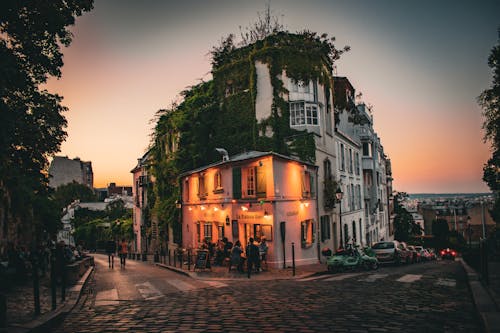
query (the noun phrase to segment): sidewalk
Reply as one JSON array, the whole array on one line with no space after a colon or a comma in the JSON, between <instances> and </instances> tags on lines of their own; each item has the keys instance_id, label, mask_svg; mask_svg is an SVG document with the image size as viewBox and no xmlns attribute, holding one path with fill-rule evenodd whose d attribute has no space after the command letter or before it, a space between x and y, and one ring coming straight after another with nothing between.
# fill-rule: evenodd
<instances>
[{"instance_id":1,"label":"sidewalk","mask_svg":"<svg viewBox=\"0 0 500 333\"><path fill-rule=\"evenodd\" d=\"M500 298L498 297L500 294L500 262L489 262L489 285L486 286L480 281L479 274L470 267L460 257L460 261L467 275L469 287L472 294L473 300L485 332L492 333L500 333Z\"/></svg>"},{"instance_id":2,"label":"sidewalk","mask_svg":"<svg viewBox=\"0 0 500 333\"><path fill-rule=\"evenodd\" d=\"M221 280L244 279L248 279L247 273L239 273L234 266L230 272L227 266L214 266L210 268L201 270L197 269L195 271L192 265L188 271L188 265L183 265L182 268L160 263L155 263L157 266L177 272L191 277L196 279L205 280ZM326 268L325 264L317 263L299 266L296 266L295 271L295 276L292 267L282 268L269 268L257 273L255 272L251 274L250 279L255 280L272 280L295 279L318 274L326 273Z\"/></svg>"},{"instance_id":3,"label":"sidewalk","mask_svg":"<svg viewBox=\"0 0 500 333\"><path fill-rule=\"evenodd\" d=\"M56 309L52 311L52 302L50 284L50 279L46 276L40 278L40 310L41 314L38 316L34 316L34 294L32 282L30 280L13 288L6 293L7 313L7 327L0 329L0 333L16 333L39 332L46 332L48 327L54 322L71 311L77 303L81 295L82 289L93 271L94 267L90 266L85 273L75 285L67 287L65 301L61 303L61 290L59 286L57 289Z\"/></svg>"}]
</instances>

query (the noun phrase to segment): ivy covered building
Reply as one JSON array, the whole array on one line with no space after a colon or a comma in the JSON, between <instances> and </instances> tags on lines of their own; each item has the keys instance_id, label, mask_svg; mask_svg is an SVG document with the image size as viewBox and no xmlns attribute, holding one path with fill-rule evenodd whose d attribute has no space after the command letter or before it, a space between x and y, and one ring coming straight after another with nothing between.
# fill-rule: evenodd
<instances>
[{"instance_id":1,"label":"ivy covered building","mask_svg":"<svg viewBox=\"0 0 500 333\"><path fill-rule=\"evenodd\" d=\"M361 128L373 128L363 123L357 107L351 107L338 96L332 69L334 63L343 51L336 49L332 39L309 32L293 33L280 31L246 45L237 48L230 37L212 51L213 79L183 91L184 101L168 110L160 110L151 151L149 171L155 180L150 192L152 196L145 208L151 218L156 217L160 230L171 231L170 241L181 245L184 237L183 196L179 175L216 162L221 158L215 148L223 148L232 156L249 151L271 152L299 160L317 166L317 209L314 220L316 237L313 246L319 259L322 247L336 248L347 241L353 241L364 246L375 239L367 238L370 213L366 209L364 159L361 155L363 144L360 136ZM335 194L340 188L345 195L341 201L346 227L340 225L339 207ZM389 192L379 188L375 197L368 199L372 208L372 201ZM377 183L381 187L388 184L382 169L378 176L385 178ZM257 204L259 199L250 199L250 204ZM344 166L338 159L344 157Z\"/></svg>"}]
</instances>

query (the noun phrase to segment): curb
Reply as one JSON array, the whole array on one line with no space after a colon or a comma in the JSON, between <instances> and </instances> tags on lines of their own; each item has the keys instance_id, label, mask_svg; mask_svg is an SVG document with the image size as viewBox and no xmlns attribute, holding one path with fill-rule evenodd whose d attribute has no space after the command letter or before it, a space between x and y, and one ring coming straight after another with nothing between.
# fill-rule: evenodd
<instances>
[{"instance_id":1,"label":"curb","mask_svg":"<svg viewBox=\"0 0 500 333\"><path fill-rule=\"evenodd\" d=\"M248 280L247 276L243 275L240 277L220 277L200 276L195 272L186 271L180 268L175 267L159 263L155 263L156 266L162 268L167 269L173 272L187 276L197 280L206 281L214 280L215 281L227 281ZM298 275L288 277L278 276L279 277L273 276L268 277L270 278L258 278L253 280L259 281L280 280L293 280L305 278L316 275L322 274L318 272L307 272L309 273L296 274ZM254 276L254 274L251 275Z\"/></svg>"},{"instance_id":2,"label":"curb","mask_svg":"<svg viewBox=\"0 0 500 333\"><path fill-rule=\"evenodd\" d=\"M20 324L15 326L8 326L5 331L0 328L0 332L13 333L28 333L47 332L52 324L56 322L64 316L74 309L81 297L81 293L90 276L94 269L94 266L90 266L76 284L67 289L67 296L65 301L58 306L55 310L48 312L33 320L24 324Z\"/></svg>"},{"instance_id":3,"label":"curb","mask_svg":"<svg viewBox=\"0 0 500 333\"><path fill-rule=\"evenodd\" d=\"M482 284L477 273L461 258L457 259L460 261L467 275L467 279L470 291L477 311L485 332L492 333L500 333L500 312L488 291Z\"/></svg>"}]
</instances>

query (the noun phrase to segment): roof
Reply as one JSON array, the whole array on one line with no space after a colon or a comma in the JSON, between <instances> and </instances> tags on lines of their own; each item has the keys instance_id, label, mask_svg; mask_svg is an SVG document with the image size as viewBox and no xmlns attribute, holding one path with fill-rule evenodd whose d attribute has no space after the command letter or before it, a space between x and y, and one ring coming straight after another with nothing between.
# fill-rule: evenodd
<instances>
[{"instance_id":1,"label":"roof","mask_svg":"<svg viewBox=\"0 0 500 333\"><path fill-rule=\"evenodd\" d=\"M226 161L222 161L214 163L185 172L180 174L179 177L182 177L196 173L215 167L233 163L238 162L260 158L266 156L272 156L283 159L300 163L305 164L317 168L316 164L309 163L293 157L287 156L273 152L247 151L228 158L230 159Z\"/></svg>"}]
</instances>

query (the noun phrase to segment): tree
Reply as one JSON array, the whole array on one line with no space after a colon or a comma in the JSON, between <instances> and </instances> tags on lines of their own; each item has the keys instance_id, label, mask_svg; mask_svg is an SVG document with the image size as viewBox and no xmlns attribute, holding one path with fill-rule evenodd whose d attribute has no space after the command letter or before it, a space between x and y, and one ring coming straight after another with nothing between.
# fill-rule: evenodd
<instances>
[{"instance_id":1,"label":"tree","mask_svg":"<svg viewBox=\"0 0 500 333\"><path fill-rule=\"evenodd\" d=\"M55 191L53 197L60 210L76 200L80 200L80 202L88 202L97 200L96 196L92 189L85 185L73 181L72 183L65 184L58 187Z\"/></svg>"},{"instance_id":2,"label":"tree","mask_svg":"<svg viewBox=\"0 0 500 333\"><path fill-rule=\"evenodd\" d=\"M495 201L493 209L490 212L492 217L497 224L500 224L500 146L500 28L499 26L497 44L491 51L488 61L488 65L492 69L493 79L491 87L483 91L478 98L478 104L482 107L484 119L483 128L485 132L484 137L484 142L491 142L492 156L486 163L483 168L483 180L495 194Z\"/></svg>"},{"instance_id":3,"label":"tree","mask_svg":"<svg viewBox=\"0 0 500 333\"><path fill-rule=\"evenodd\" d=\"M438 248L443 248L448 246L448 244L450 232L449 228L448 223L445 219L442 219L438 218L432 222L432 231L434 236L434 240L435 242L434 246Z\"/></svg>"},{"instance_id":4,"label":"tree","mask_svg":"<svg viewBox=\"0 0 500 333\"><path fill-rule=\"evenodd\" d=\"M0 191L3 197L1 209L5 212L3 219L3 237L14 235L20 230L29 235L35 224L43 226L47 223L44 217L48 212L40 211L46 208L38 203L48 200L48 157L59 151L61 142L66 138L66 120L62 113L67 109L61 103L62 97L39 88L51 76L60 77L63 63L61 47L70 45L72 35L68 27L74 24L75 18L92 9L93 0L61 1L18 1L8 0L0 2L0 77L0 123L2 127L0 134ZM8 227L14 222L25 225L30 229Z\"/></svg>"},{"instance_id":5,"label":"tree","mask_svg":"<svg viewBox=\"0 0 500 333\"><path fill-rule=\"evenodd\" d=\"M394 225L395 231L394 238L399 241L408 242L413 236L421 234L420 226L414 222L412 214L407 211L403 204L408 198L408 194L404 192L397 192L394 197Z\"/></svg>"}]
</instances>

